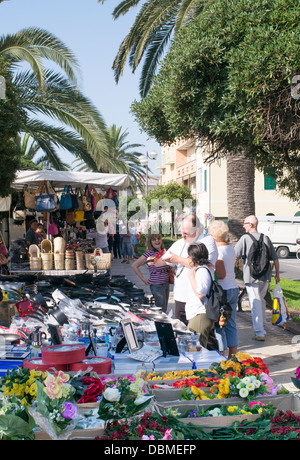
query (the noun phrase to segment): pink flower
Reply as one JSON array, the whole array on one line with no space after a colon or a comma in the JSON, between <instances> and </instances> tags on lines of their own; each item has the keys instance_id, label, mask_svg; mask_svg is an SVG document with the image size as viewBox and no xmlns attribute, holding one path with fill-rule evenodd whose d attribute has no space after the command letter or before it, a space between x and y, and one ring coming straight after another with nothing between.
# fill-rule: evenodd
<instances>
[{"instance_id":1,"label":"pink flower","mask_svg":"<svg viewBox=\"0 0 300 460\"><path fill-rule=\"evenodd\" d=\"M253 402L249 402L249 407L253 407L255 405L266 406L266 404L259 401L251 401Z\"/></svg>"},{"instance_id":2,"label":"pink flower","mask_svg":"<svg viewBox=\"0 0 300 460\"><path fill-rule=\"evenodd\" d=\"M172 429L168 429L165 431L164 438L163 436L162 440L168 440L172 439L172 437L171 433Z\"/></svg>"},{"instance_id":3,"label":"pink flower","mask_svg":"<svg viewBox=\"0 0 300 460\"><path fill-rule=\"evenodd\" d=\"M300 368L299 366L296 370L295 374L297 379L300 380Z\"/></svg>"},{"instance_id":4,"label":"pink flower","mask_svg":"<svg viewBox=\"0 0 300 460\"><path fill-rule=\"evenodd\" d=\"M143 435L142 438L142 440L155 440L155 439L154 435L150 435L150 437L146 435Z\"/></svg>"}]
</instances>

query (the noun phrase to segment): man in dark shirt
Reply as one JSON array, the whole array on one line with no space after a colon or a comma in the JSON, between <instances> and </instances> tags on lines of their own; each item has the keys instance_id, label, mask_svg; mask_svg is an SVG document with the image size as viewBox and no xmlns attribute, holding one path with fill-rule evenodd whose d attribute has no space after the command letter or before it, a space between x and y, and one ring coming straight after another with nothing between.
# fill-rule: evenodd
<instances>
[{"instance_id":1,"label":"man in dark shirt","mask_svg":"<svg viewBox=\"0 0 300 460\"><path fill-rule=\"evenodd\" d=\"M27 232L25 238L27 246L28 245L34 244L38 244L38 239L36 233L36 231L38 226L38 222L36 219L32 219L34 220L30 221L30 227Z\"/></svg>"}]
</instances>

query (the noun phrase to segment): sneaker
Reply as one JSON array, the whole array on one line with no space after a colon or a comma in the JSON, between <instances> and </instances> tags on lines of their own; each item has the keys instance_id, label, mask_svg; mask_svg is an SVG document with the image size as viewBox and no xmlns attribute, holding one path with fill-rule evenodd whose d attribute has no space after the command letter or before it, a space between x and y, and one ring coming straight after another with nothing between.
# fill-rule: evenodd
<instances>
[{"instance_id":1,"label":"sneaker","mask_svg":"<svg viewBox=\"0 0 300 460\"><path fill-rule=\"evenodd\" d=\"M259 336L255 335L251 338L254 340L261 341L265 341L265 337L263 336Z\"/></svg>"},{"instance_id":2,"label":"sneaker","mask_svg":"<svg viewBox=\"0 0 300 460\"><path fill-rule=\"evenodd\" d=\"M123 263L128 262L126 261L128 260L124 259L120 262Z\"/></svg>"}]
</instances>

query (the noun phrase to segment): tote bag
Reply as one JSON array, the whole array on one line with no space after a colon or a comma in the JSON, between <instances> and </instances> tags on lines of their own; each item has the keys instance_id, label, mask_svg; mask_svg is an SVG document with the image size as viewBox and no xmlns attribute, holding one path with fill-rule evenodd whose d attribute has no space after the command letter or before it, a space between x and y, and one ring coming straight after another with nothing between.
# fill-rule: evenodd
<instances>
[{"instance_id":1,"label":"tote bag","mask_svg":"<svg viewBox=\"0 0 300 460\"><path fill-rule=\"evenodd\" d=\"M35 210L39 212L50 212L56 209L55 194L53 193L49 193L49 191L46 183L44 183L41 188L40 193L35 195Z\"/></svg>"},{"instance_id":2,"label":"tote bag","mask_svg":"<svg viewBox=\"0 0 300 460\"><path fill-rule=\"evenodd\" d=\"M64 190L61 196L60 201L60 209L63 210L67 210L72 209L72 199L71 195L69 191L69 186L67 185L65 185Z\"/></svg>"}]
</instances>

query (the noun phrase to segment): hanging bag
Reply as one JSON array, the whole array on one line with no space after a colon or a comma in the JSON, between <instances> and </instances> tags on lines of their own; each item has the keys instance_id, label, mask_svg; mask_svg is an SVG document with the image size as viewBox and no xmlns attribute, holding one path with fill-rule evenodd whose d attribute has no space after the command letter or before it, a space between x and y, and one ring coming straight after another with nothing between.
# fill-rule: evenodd
<instances>
[{"instance_id":1,"label":"hanging bag","mask_svg":"<svg viewBox=\"0 0 300 460\"><path fill-rule=\"evenodd\" d=\"M24 199L25 207L28 209L35 209L35 194L30 192L30 186L28 186L27 189L24 190Z\"/></svg>"},{"instance_id":2,"label":"hanging bag","mask_svg":"<svg viewBox=\"0 0 300 460\"><path fill-rule=\"evenodd\" d=\"M80 188L76 188L75 194L76 192L77 196L77 199L78 205L76 209L78 211L84 211L83 200L83 193L81 189Z\"/></svg>"},{"instance_id":3,"label":"hanging bag","mask_svg":"<svg viewBox=\"0 0 300 460\"><path fill-rule=\"evenodd\" d=\"M51 216L50 221L50 222L48 226L47 232L49 235L53 235L54 236L58 235L59 232L57 227L55 223L54 222L53 218Z\"/></svg>"},{"instance_id":4,"label":"hanging bag","mask_svg":"<svg viewBox=\"0 0 300 460\"><path fill-rule=\"evenodd\" d=\"M78 209L78 198L76 192L74 193L71 186L69 186L70 188L70 192L72 203L72 209L74 210Z\"/></svg>"},{"instance_id":5,"label":"hanging bag","mask_svg":"<svg viewBox=\"0 0 300 460\"><path fill-rule=\"evenodd\" d=\"M82 198L83 198L83 207L85 212L88 212L93 210L92 199L92 197L90 193L89 194L89 189L88 184L85 188L85 192Z\"/></svg>"},{"instance_id":6,"label":"hanging bag","mask_svg":"<svg viewBox=\"0 0 300 460\"><path fill-rule=\"evenodd\" d=\"M55 210L56 208L55 195L54 193L49 193L48 187L46 183L47 182L44 182L39 193L35 195L35 210L38 212L50 212Z\"/></svg>"},{"instance_id":7,"label":"hanging bag","mask_svg":"<svg viewBox=\"0 0 300 460\"><path fill-rule=\"evenodd\" d=\"M60 209L63 210L67 210L72 209L72 199L71 195L69 191L69 186L67 185L65 185L64 190L61 196L60 201Z\"/></svg>"}]
</instances>

